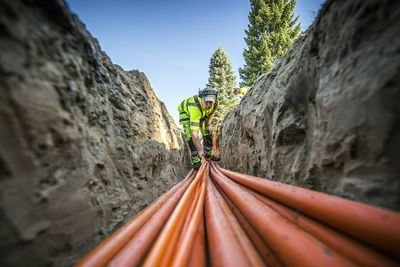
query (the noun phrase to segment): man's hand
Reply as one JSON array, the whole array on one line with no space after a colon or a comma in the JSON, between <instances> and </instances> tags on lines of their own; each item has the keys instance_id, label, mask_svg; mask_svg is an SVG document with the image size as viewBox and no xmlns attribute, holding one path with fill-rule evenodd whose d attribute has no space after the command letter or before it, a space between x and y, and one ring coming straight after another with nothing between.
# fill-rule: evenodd
<instances>
[{"instance_id":1,"label":"man's hand","mask_svg":"<svg viewBox=\"0 0 400 267\"><path fill-rule=\"evenodd\" d=\"M192 140L198 152L198 156L201 158L203 158L205 156L202 144L201 143L198 135L198 131L192 131Z\"/></svg>"},{"instance_id":2,"label":"man's hand","mask_svg":"<svg viewBox=\"0 0 400 267\"><path fill-rule=\"evenodd\" d=\"M205 157L204 151L199 151L198 154L199 157L201 158Z\"/></svg>"}]
</instances>

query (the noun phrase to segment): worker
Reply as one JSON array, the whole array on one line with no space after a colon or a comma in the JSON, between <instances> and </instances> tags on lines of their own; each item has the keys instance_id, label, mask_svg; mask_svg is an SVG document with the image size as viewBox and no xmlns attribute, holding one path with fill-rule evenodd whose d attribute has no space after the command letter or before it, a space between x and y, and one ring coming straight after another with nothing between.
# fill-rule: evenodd
<instances>
[{"instance_id":1,"label":"worker","mask_svg":"<svg viewBox=\"0 0 400 267\"><path fill-rule=\"evenodd\" d=\"M242 100L243 96L248 92L249 88L247 87L236 87L233 89L233 93L237 96L239 100Z\"/></svg>"},{"instance_id":2,"label":"worker","mask_svg":"<svg viewBox=\"0 0 400 267\"><path fill-rule=\"evenodd\" d=\"M210 86L208 86L199 92L199 94L188 98L182 101L178 107L179 115L179 123L183 126L185 138L189 145L191 152L191 157L193 168L197 171L200 167L202 158L210 159L214 161L219 161L220 159L218 156L212 155L212 131L211 122L215 112L218 107L219 103L217 95L217 91ZM204 148L201 143L199 134L200 129L203 139Z\"/></svg>"}]
</instances>

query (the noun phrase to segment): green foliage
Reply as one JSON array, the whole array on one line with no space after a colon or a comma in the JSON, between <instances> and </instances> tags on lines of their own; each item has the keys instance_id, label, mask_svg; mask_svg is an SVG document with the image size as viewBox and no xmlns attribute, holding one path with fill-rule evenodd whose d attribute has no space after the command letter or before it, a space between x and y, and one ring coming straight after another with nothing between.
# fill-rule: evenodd
<instances>
[{"instance_id":1,"label":"green foliage","mask_svg":"<svg viewBox=\"0 0 400 267\"><path fill-rule=\"evenodd\" d=\"M213 54L210 60L209 69L209 79L208 84L218 91L219 95L218 97L220 102L220 105L215 114L214 124L220 116L222 111L228 106L235 102L236 98L233 92L233 88L236 84L236 77L234 73L230 59L224 48L220 47Z\"/></svg>"},{"instance_id":2,"label":"green foliage","mask_svg":"<svg viewBox=\"0 0 400 267\"><path fill-rule=\"evenodd\" d=\"M252 86L259 75L266 72L272 68L274 61L278 58L283 56L298 36L300 32L300 23L297 23L298 17L294 18L293 10L296 4L296 0L250 0L251 8L249 15L249 23L248 28L245 32L246 36L245 39L247 46L243 53L245 64L239 71L240 76L243 81L240 85L245 86Z\"/></svg>"}]
</instances>

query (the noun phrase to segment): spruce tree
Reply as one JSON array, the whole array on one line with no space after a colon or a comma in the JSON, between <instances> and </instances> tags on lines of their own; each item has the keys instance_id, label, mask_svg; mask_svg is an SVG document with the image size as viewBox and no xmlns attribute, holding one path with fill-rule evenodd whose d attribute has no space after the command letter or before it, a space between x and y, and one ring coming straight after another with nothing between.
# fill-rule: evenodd
<instances>
[{"instance_id":1,"label":"spruce tree","mask_svg":"<svg viewBox=\"0 0 400 267\"><path fill-rule=\"evenodd\" d=\"M221 47L216 49L212 56L210 60L209 69L209 77L208 84L218 91L218 98L220 103L218 108L215 114L214 124L218 119L223 111L235 101L235 96L233 92L233 88L236 84L236 77L234 73L230 59L227 53L224 48Z\"/></svg>"},{"instance_id":2,"label":"spruce tree","mask_svg":"<svg viewBox=\"0 0 400 267\"><path fill-rule=\"evenodd\" d=\"M245 40L247 47L243 53L245 61L245 65L238 70L242 81L241 85L251 86L255 81L259 75L270 70L273 64L276 59L283 56L298 36L300 32L300 23L297 23L298 17L294 18L293 11L297 0L250 0L251 8L248 16L249 20L248 28L245 32L246 35Z\"/></svg>"}]
</instances>

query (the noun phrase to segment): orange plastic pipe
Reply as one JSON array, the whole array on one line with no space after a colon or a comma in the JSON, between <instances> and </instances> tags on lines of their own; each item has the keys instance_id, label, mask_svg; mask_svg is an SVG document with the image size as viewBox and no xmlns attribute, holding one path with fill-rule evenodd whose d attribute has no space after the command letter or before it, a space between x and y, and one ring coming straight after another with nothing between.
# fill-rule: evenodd
<instances>
[{"instance_id":1,"label":"orange plastic pipe","mask_svg":"<svg viewBox=\"0 0 400 267\"><path fill-rule=\"evenodd\" d=\"M228 205L231 209L255 247L260 255L267 266L272 267L278 267L282 266L282 265L277 258L266 244L239 210L234 205L222 191L222 194Z\"/></svg>"},{"instance_id":2,"label":"orange plastic pipe","mask_svg":"<svg viewBox=\"0 0 400 267\"><path fill-rule=\"evenodd\" d=\"M285 206L262 195L250 189L242 187L242 189L252 194L257 198L286 218L303 229L305 231L316 237L339 253L350 259L357 264L361 266L399 266L394 261L362 244L338 232L331 228L294 211ZM219 168L215 168L218 173L220 173Z\"/></svg>"},{"instance_id":3,"label":"orange plastic pipe","mask_svg":"<svg viewBox=\"0 0 400 267\"><path fill-rule=\"evenodd\" d=\"M191 171L185 179L181 182L175 186L169 191L164 194L159 198L151 205L135 216L134 218L111 235L97 247L88 254L74 266L81 267L92 267L105 266L117 253L131 238L147 221L177 190L192 179L193 171Z\"/></svg>"},{"instance_id":4,"label":"orange plastic pipe","mask_svg":"<svg viewBox=\"0 0 400 267\"><path fill-rule=\"evenodd\" d=\"M160 265L161 267L166 266L168 267L171 266L176 250L179 245L182 235L188 228L190 223L191 217L196 207L197 200L199 199L199 195L201 190L201 184L203 180L204 172L200 178L200 179L195 188L188 205L186 208L182 209L181 213L184 214L175 225L178 225L172 230L172 234L170 239L168 243L166 243L166 249L164 255L162 256Z\"/></svg>"},{"instance_id":5,"label":"orange plastic pipe","mask_svg":"<svg viewBox=\"0 0 400 267\"><path fill-rule=\"evenodd\" d=\"M232 211L230 209L222 196L212 183L213 192L214 191L219 203L221 208L225 215L243 250L251 266L257 267L257 266L261 267L265 265L261 257L256 250L254 246L240 225Z\"/></svg>"},{"instance_id":6,"label":"orange plastic pipe","mask_svg":"<svg viewBox=\"0 0 400 267\"><path fill-rule=\"evenodd\" d=\"M195 209L199 195L201 184L201 180L196 186L189 203L187 207L180 212L186 214L181 217L176 225L179 225L179 227L175 227L172 230L172 234L170 240L174 241L165 245L166 249L162 257L161 261L160 266L167 266L171 265L176 250L182 236L188 227L191 217L190 217L193 213Z\"/></svg>"},{"instance_id":7,"label":"orange plastic pipe","mask_svg":"<svg viewBox=\"0 0 400 267\"><path fill-rule=\"evenodd\" d=\"M270 266L316 266L350 266L354 264L365 266L397 266L396 262L365 245L352 239L322 223L323 219L316 221L307 216L291 210L288 206L301 210L312 211L309 216L319 219L321 206L329 210L329 203L336 214L349 215L346 219L352 221L353 214L337 211L337 203L342 208L343 199L336 197L330 197L324 194L225 170L215 164L204 161L201 169L196 175L192 172L181 182L108 238L104 242L81 261L77 266L105 266L136 266L143 263L148 266L206 266L211 264L217 266L261 266L265 262ZM372 207L352 201L344 200L344 209L354 210L357 220L366 216L361 209L363 207L397 216L400 214ZM207 224L207 237L210 262L206 256L207 249L204 228ZM374 244L376 240L366 237L370 243ZM334 224L326 221L337 229L342 229ZM374 212L375 217L383 214ZM394 249L389 253L393 254L398 250ZM394 223L391 216L389 224ZM365 228L362 222L359 227ZM378 248L386 250L377 244Z\"/></svg>"},{"instance_id":8,"label":"orange plastic pipe","mask_svg":"<svg viewBox=\"0 0 400 267\"><path fill-rule=\"evenodd\" d=\"M178 189L167 201L163 206L159 208L156 212L136 234L132 238L117 254L108 264L108 266L122 267L131 266L138 266L143 259L147 251L149 250L152 243L160 232L162 228L178 202L189 185L189 183L187 183Z\"/></svg>"},{"instance_id":9,"label":"orange plastic pipe","mask_svg":"<svg viewBox=\"0 0 400 267\"><path fill-rule=\"evenodd\" d=\"M190 202L201 179L204 174L206 164L203 164L199 171L197 173L195 178L190 185L182 197L163 229L149 253L144 262L143 266L151 267L156 266L162 266L162 264L168 264L171 259L171 255L165 253L168 251L168 247L172 247L174 248L179 237L179 233L182 227L184 222L185 216L189 208Z\"/></svg>"},{"instance_id":10,"label":"orange plastic pipe","mask_svg":"<svg viewBox=\"0 0 400 267\"><path fill-rule=\"evenodd\" d=\"M178 245L175 251L175 255L173 260L171 266L186 266L191 252L196 234L199 227L200 226L203 213L204 202L207 183L206 175L203 175L201 182L200 193L199 191L198 196L195 208L192 214L190 214L190 220L188 224L186 229L182 232Z\"/></svg>"},{"instance_id":11,"label":"orange plastic pipe","mask_svg":"<svg viewBox=\"0 0 400 267\"><path fill-rule=\"evenodd\" d=\"M286 266L292 266L317 267L322 266L354 266L350 261L340 256L313 237L303 231L250 194L242 189L232 181L221 175L220 176L211 168L212 177L226 194L238 207L245 216L250 220L252 224L267 244L269 244L274 252Z\"/></svg>"},{"instance_id":12,"label":"orange plastic pipe","mask_svg":"<svg viewBox=\"0 0 400 267\"><path fill-rule=\"evenodd\" d=\"M264 241L254 229L252 225L248 221L246 218L235 205L227 196L222 189L215 184L218 187L219 191L225 200L229 207L236 217L252 242L268 267L278 267L282 266L278 259ZM215 169L217 172L219 170Z\"/></svg>"},{"instance_id":13,"label":"orange plastic pipe","mask_svg":"<svg viewBox=\"0 0 400 267\"><path fill-rule=\"evenodd\" d=\"M260 200L286 218L304 230L317 238L339 253L351 260L358 265L361 266L371 267L376 266L389 266L393 267L398 266L394 261L369 248L326 226L320 223L298 213L286 207L255 192L248 189L243 190L247 190Z\"/></svg>"},{"instance_id":14,"label":"orange plastic pipe","mask_svg":"<svg viewBox=\"0 0 400 267\"><path fill-rule=\"evenodd\" d=\"M326 223L331 226L387 252L398 258L400 257L400 214L353 201L289 185L271 181L264 179L234 172L221 168L221 171L230 178L237 182L246 186L262 194L301 211L310 216Z\"/></svg>"},{"instance_id":15,"label":"orange plastic pipe","mask_svg":"<svg viewBox=\"0 0 400 267\"><path fill-rule=\"evenodd\" d=\"M179 239L185 227L187 228L189 218L188 217L195 207L195 202L198 197L199 188L201 181L197 184L195 189L193 193L191 193L191 197L187 206L182 208L181 212L182 216L177 220L173 229L171 229L171 237L165 241L165 245L166 249L161 258L160 267L169 267L172 263L172 262L176 248L179 243Z\"/></svg>"},{"instance_id":16,"label":"orange plastic pipe","mask_svg":"<svg viewBox=\"0 0 400 267\"><path fill-rule=\"evenodd\" d=\"M206 221L207 237L209 248L209 252L212 266L249 266L250 263L245 254L221 208L219 202L211 185L211 181L208 181L205 205L205 213Z\"/></svg>"},{"instance_id":17,"label":"orange plastic pipe","mask_svg":"<svg viewBox=\"0 0 400 267\"><path fill-rule=\"evenodd\" d=\"M179 237L178 246L181 241L181 240L185 235L192 220L192 217L196 209L202 188L202 184L204 180L202 178L198 185L194 194L194 196L191 201L190 207L188 212L186 215L182 229L180 233Z\"/></svg>"},{"instance_id":18,"label":"orange plastic pipe","mask_svg":"<svg viewBox=\"0 0 400 267\"><path fill-rule=\"evenodd\" d=\"M204 213L202 210L202 215L201 222L197 230L196 236L194 242L191 253L188 263L187 267L203 267L208 266L206 256L205 232L204 227Z\"/></svg>"}]
</instances>

